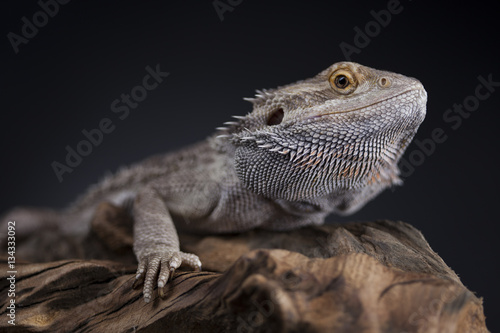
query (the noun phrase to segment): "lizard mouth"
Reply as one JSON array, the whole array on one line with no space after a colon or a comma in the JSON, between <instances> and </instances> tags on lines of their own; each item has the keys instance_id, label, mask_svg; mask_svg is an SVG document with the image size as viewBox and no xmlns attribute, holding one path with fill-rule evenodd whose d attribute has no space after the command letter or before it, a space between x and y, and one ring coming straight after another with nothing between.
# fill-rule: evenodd
<instances>
[{"instance_id":1,"label":"lizard mouth","mask_svg":"<svg viewBox=\"0 0 500 333\"><path fill-rule=\"evenodd\" d=\"M386 102L411 92L416 92L421 91L420 95L422 95L426 96L426 92L421 90L423 89L408 89L396 95L374 102L370 104L364 105L360 107L344 110L338 111L334 111L322 114L309 117L306 119L313 119L331 115L341 114L353 112L368 108L378 104Z\"/></svg>"}]
</instances>

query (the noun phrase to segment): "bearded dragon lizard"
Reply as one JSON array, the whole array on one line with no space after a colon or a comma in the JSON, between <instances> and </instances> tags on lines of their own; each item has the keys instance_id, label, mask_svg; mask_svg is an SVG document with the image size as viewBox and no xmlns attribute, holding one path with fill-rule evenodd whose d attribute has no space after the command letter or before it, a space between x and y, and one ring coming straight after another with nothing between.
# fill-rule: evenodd
<instances>
[{"instance_id":1,"label":"bearded dragon lizard","mask_svg":"<svg viewBox=\"0 0 500 333\"><path fill-rule=\"evenodd\" d=\"M352 62L338 62L312 78L270 90L257 91L255 98L247 98L253 105L253 111L245 116L237 116L217 133L205 140L177 152L151 158L118 172L92 187L70 207L63 211L23 208L14 209L4 217L4 221L15 218L27 233L51 226L67 232L86 232L94 210L99 203L106 201L119 205L130 204L134 223L134 251L138 260L137 281L144 279L143 296L146 302L150 302L156 283L160 295L173 272L183 263L200 270L201 263L197 255L181 252L176 229L199 233L230 233L247 231L256 227L275 230L287 230L313 224L321 224L329 213L349 214L356 211L387 187L401 183L397 163L425 117L427 94L419 80L401 75L369 68Z\"/></svg>"}]
</instances>

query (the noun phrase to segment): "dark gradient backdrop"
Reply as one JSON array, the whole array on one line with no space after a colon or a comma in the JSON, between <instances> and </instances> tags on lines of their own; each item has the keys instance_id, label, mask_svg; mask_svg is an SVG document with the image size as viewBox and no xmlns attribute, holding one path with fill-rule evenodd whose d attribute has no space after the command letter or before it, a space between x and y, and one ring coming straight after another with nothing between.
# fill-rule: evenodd
<instances>
[{"instance_id":1,"label":"dark gradient backdrop","mask_svg":"<svg viewBox=\"0 0 500 333\"><path fill-rule=\"evenodd\" d=\"M325 1L321 3L292 2L232 1L231 11L224 12L221 20L211 1L134 1L73 1L61 6L58 12L15 52L7 36L10 31L21 36L24 16L31 22L42 7L35 1L11 1L2 5L2 55L1 172L2 178L0 212L18 204L62 207L105 173L153 154L171 150L204 138L234 114L244 115L252 106L241 98L253 95L254 89L271 88L312 76L335 62L347 59L340 47L341 42L355 46L355 26L362 30L374 17L371 11L378 12L391 6L389 1L365 2ZM402 0L385 28L370 24L370 42L358 40L359 52L351 54L351 60L373 67L416 77L422 81L429 95L427 117L415 138L424 142L436 128L442 128L447 138L421 161L415 159L424 155L415 152L413 162L421 163L406 180L404 186L385 192L358 213L347 218L332 216L327 221L373 220L383 218L406 221L421 230L431 245L459 275L466 286L484 298L488 326L493 332L499 330L498 315L498 234L499 180L496 155L498 151L500 87L474 106L478 75L500 82L497 7L476 3L465 7L454 1L441 1L438 5L416 1ZM83 137L82 130L96 128L103 117L112 119L115 128L72 172L64 175L60 184L51 167L53 161L64 163L66 144L74 148ZM121 121L111 110L111 102L141 83L148 67L157 65L171 74ZM446 122L443 118L448 109L465 101L473 111ZM413 143L405 156L419 147ZM43 14L35 17L43 25Z\"/></svg>"}]
</instances>

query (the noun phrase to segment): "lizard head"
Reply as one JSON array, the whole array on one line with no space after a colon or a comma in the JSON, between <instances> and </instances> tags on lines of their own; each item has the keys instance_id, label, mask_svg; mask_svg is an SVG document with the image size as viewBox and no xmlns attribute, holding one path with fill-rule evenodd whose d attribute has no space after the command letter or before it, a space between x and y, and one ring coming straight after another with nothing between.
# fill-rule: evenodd
<instances>
[{"instance_id":1,"label":"lizard head","mask_svg":"<svg viewBox=\"0 0 500 333\"><path fill-rule=\"evenodd\" d=\"M292 201L299 201L341 193L359 193L358 198L352 198L351 203L343 203L345 212L359 207L384 188L400 183L397 163L425 116L427 95L421 83L416 79L393 73L374 69L350 62L341 62L333 65L312 78L270 90L257 91L256 98L246 99L253 104L253 111L235 123L231 123L225 136L235 147L235 168L240 179L247 188L268 198Z\"/></svg>"}]
</instances>

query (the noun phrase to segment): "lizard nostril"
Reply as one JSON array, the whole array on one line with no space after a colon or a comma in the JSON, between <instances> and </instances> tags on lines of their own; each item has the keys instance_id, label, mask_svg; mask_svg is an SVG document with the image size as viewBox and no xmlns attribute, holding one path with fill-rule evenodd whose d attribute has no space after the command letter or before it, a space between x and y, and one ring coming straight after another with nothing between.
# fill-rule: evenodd
<instances>
[{"instance_id":1,"label":"lizard nostril","mask_svg":"<svg viewBox=\"0 0 500 333\"><path fill-rule=\"evenodd\" d=\"M272 126L280 124L282 121L284 116L284 112L282 108L279 108L272 113L267 122L268 125Z\"/></svg>"},{"instance_id":2,"label":"lizard nostril","mask_svg":"<svg viewBox=\"0 0 500 333\"><path fill-rule=\"evenodd\" d=\"M391 86L391 82L390 79L386 78L387 77L384 77L380 78L378 82L379 86L381 86L383 88L387 88Z\"/></svg>"}]
</instances>

